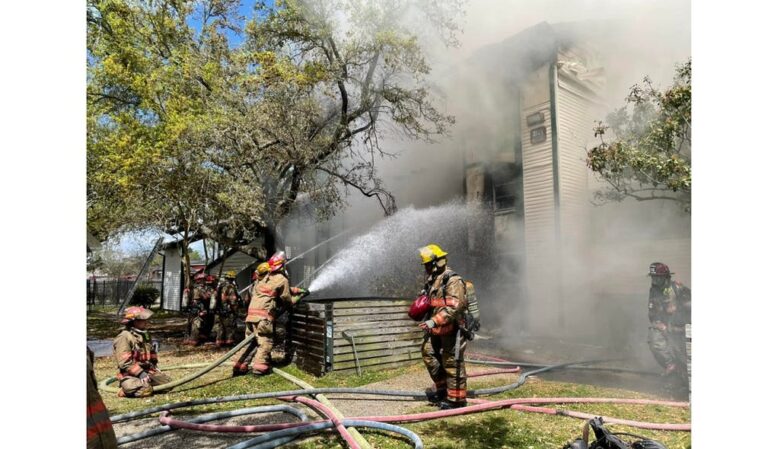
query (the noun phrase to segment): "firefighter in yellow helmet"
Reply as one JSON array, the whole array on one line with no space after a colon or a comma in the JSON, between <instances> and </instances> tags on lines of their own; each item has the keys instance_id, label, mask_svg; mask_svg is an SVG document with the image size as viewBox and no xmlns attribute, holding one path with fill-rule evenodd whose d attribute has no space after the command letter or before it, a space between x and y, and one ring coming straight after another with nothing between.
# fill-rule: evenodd
<instances>
[{"instance_id":1,"label":"firefighter in yellow helmet","mask_svg":"<svg viewBox=\"0 0 768 449\"><path fill-rule=\"evenodd\" d=\"M273 345L274 324L277 301L292 304L309 294L308 290L290 286L288 278L284 269L286 258L284 252L278 251L268 261L268 273L253 285L246 320L246 337L255 333L256 337L249 345L233 368L233 375L237 376L248 372L248 367L253 359L252 372L257 375L268 374L270 370L270 355Z\"/></svg>"},{"instance_id":2,"label":"firefighter in yellow helmet","mask_svg":"<svg viewBox=\"0 0 768 449\"><path fill-rule=\"evenodd\" d=\"M269 272L269 263L267 262L261 262L257 267L256 271L252 280L256 281L260 281L264 279Z\"/></svg>"},{"instance_id":3,"label":"firefighter in yellow helmet","mask_svg":"<svg viewBox=\"0 0 768 449\"><path fill-rule=\"evenodd\" d=\"M223 276L224 280L220 282L214 295L212 307L215 316L213 331L216 335L216 347L230 347L234 345L237 326L237 317L238 307L241 301L235 280L237 275L234 269L226 272Z\"/></svg>"},{"instance_id":4,"label":"firefighter in yellow helmet","mask_svg":"<svg viewBox=\"0 0 768 449\"><path fill-rule=\"evenodd\" d=\"M418 249L427 277L422 293L429 299L429 306L419 326L425 333L421 349L423 361L434 383L433 387L427 390L427 399L444 410L466 406L467 378L463 360L467 342L460 333L464 313L467 309L466 287L462 278L447 266L447 253L434 243Z\"/></svg>"},{"instance_id":5,"label":"firefighter in yellow helmet","mask_svg":"<svg viewBox=\"0 0 768 449\"><path fill-rule=\"evenodd\" d=\"M159 370L157 353L147 330L148 320L153 314L150 310L135 306L125 309L121 323L126 326L115 339L113 343L113 352L118 368L117 378L120 384L119 397L141 397L150 396L153 392L153 386L170 382L172 378Z\"/></svg>"}]
</instances>

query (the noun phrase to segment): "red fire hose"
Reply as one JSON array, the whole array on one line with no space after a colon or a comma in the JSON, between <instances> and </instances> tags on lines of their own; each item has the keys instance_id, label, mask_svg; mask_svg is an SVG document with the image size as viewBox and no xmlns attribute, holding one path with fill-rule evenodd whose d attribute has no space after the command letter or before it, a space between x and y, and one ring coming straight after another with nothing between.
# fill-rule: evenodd
<instances>
[{"instance_id":1,"label":"red fire hose","mask_svg":"<svg viewBox=\"0 0 768 449\"><path fill-rule=\"evenodd\" d=\"M688 402L658 401L654 400L603 398L526 398L522 399L512 399L497 401L491 401L462 408L407 415L393 416L376 416L356 417L355 419L383 422L412 422L480 412L495 409L521 404L568 403L620 403L673 406L680 407L689 407ZM683 424L642 423L643 427L649 429L667 430L690 431L690 423Z\"/></svg>"},{"instance_id":2,"label":"red fire hose","mask_svg":"<svg viewBox=\"0 0 768 449\"><path fill-rule=\"evenodd\" d=\"M463 408L405 415L353 417L349 420L365 420L381 422L415 422L467 414L508 407L519 410L588 419L595 416L578 412L562 411L540 407L528 407L524 404L606 403L625 404L660 405L678 407L689 407L687 402L660 401L656 400L606 398L519 398L497 401L486 401ZM329 422L329 419L310 423L305 422L276 424L250 425L246 426L199 424L185 422L168 417L168 411L161 413L160 422L171 427L205 431L245 433L252 432L264 432L296 427L323 422ZM611 422L641 428L655 430L690 431L691 427L690 423L681 424L653 423L612 418L605 418L606 422ZM481 400L472 400L474 404Z\"/></svg>"},{"instance_id":3,"label":"red fire hose","mask_svg":"<svg viewBox=\"0 0 768 449\"><path fill-rule=\"evenodd\" d=\"M351 449L361 449L360 446L331 409L318 401L299 396L294 396L286 398L280 398L304 404L313 408L320 412L330 419L343 439L345 440Z\"/></svg>"},{"instance_id":4,"label":"red fire hose","mask_svg":"<svg viewBox=\"0 0 768 449\"><path fill-rule=\"evenodd\" d=\"M520 366L516 368L506 369L500 369L492 370L484 372L472 373L467 374L467 378L474 377L479 377L498 374L506 374L519 373L521 370Z\"/></svg>"},{"instance_id":5,"label":"red fire hose","mask_svg":"<svg viewBox=\"0 0 768 449\"><path fill-rule=\"evenodd\" d=\"M654 430L685 431L690 431L691 427L690 423L683 424L653 423L616 418L580 412L543 407L530 406L520 404L516 404L509 407L515 410L554 415L566 416L581 419L590 419L598 416L602 416L605 423L620 424L638 428ZM602 402L601 398L585 398L591 400L579 402L586 402L591 403ZM490 401L479 399L470 399L469 402L476 403L486 403ZM623 400L627 403L636 403L645 404L645 402L633 402L636 401L645 401L643 400ZM663 405L677 406L676 403L668 403ZM564 398L567 399L576 399L574 398Z\"/></svg>"}]
</instances>

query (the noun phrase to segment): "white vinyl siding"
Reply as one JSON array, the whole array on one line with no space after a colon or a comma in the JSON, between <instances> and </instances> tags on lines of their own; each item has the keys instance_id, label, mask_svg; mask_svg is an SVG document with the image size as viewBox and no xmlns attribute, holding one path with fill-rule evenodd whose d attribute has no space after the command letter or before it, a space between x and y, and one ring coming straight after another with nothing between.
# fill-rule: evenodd
<instances>
[{"instance_id":1,"label":"white vinyl siding","mask_svg":"<svg viewBox=\"0 0 768 449\"><path fill-rule=\"evenodd\" d=\"M181 310L181 258L178 248L169 248L164 250L165 255L164 260L165 270L163 282L163 295L164 301L163 308L170 310Z\"/></svg>"}]
</instances>

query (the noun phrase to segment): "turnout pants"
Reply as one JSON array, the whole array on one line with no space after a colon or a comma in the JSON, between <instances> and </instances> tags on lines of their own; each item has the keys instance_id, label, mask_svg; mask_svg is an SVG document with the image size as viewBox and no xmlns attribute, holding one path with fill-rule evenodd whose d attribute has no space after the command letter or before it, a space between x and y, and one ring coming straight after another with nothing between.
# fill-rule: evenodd
<instances>
[{"instance_id":1,"label":"turnout pants","mask_svg":"<svg viewBox=\"0 0 768 449\"><path fill-rule=\"evenodd\" d=\"M459 349L459 361L456 360L456 350L457 332L452 332L446 335L440 336L426 335L421 348L423 361L435 385L436 390L447 390L447 400L451 402L462 403L466 402L467 382L464 360L464 353L468 341L462 337Z\"/></svg>"},{"instance_id":2,"label":"turnout pants","mask_svg":"<svg viewBox=\"0 0 768 449\"><path fill-rule=\"evenodd\" d=\"M681 366L685 367L685 336L684 332L668 331L664 332L652 326L649 328L648 341L649 347L655 358L660 365L665 368L673 363Z\"/></svg>"},{"instance_id":3,"label":"turnout pants","mask_svg":"<svg viewBox=\"0 0 768 449\"><path fill-rule=\"evenodd\" d=\"M270 359L270 355L273 345L273 323L270 319L264 318L256 322L246 322L245 334L246 338L255 333L256 337L248 345L235 366L235 369L245 371L252 362L252 369L256 372L264 373L269 369Z\"/></svg>"},{"instance_id":4,"label":"turnout pants","mask_svg":"<svg viewBox=\"0 0 768 449\"><path fill-rule=\"evenodd\" d=\"M170 376L158 370L153 370L148 372L150 379L148 383L145 383L137 377L124 375L120 380L120 386L123 394L120 396L131 397L143 397L153 395L153 388L151 387L171 382Z\"/></svg>"},{"instance_id":5,"label":"turnout pants","mask_svg":"<svg viewBox=\"0 0 768 449\"><path fill-rule=\"evenodd\" d=\"M213 332L216 333L216 346L230 346L234 344L235 340L235 333L237 329L236 321L236 317L234 313L231 313L227 315L217 314L215 318L215 323L213 327Z\"/></svg>"},{"instance_id":6,"label":"turnout pants","mask_svg":"<svg viewBox=\"0 0 768 449\"><path fill-rule=\"evenodd\" d=\"M190 326L190 334L186 341L187 344L200 344L205 342L210 334L213 326L213 321L214 317L210 313L205 316L201 317L198 315L192 318Z\"/></svg>"}]
</instances>

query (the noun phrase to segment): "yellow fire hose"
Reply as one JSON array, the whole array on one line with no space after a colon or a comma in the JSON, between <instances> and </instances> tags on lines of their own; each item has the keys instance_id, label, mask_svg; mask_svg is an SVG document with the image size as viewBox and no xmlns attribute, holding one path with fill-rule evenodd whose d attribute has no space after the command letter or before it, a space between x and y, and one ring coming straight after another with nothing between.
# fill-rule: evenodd
<instances>
[{"instance_id":1,"label":"yellow fire hose","mask_svg":"<svg viewBox=\"0 0 768 449\"><path fill-rule=\"evenodd\" d=\"M288 380L305 389L313 389L313 386L277 368L273 368L272 371ZM354 427L350 427L347 429L354 439L361 447L361 449L372 449L371 445L365 439ZM333 405L325 396L321 394L314 395L317 400L332 410L340 420L344 419L343 414L337 409Z\"/></svg>"}]
</instances>

